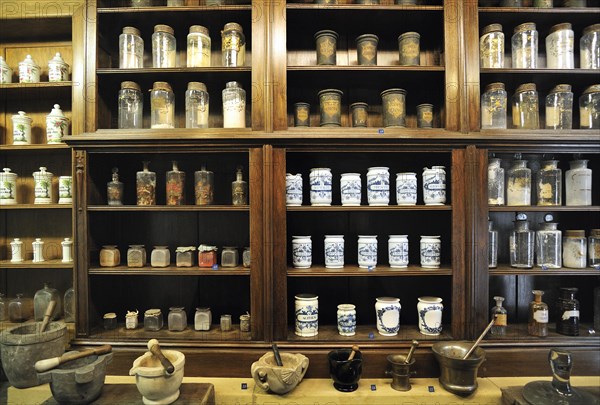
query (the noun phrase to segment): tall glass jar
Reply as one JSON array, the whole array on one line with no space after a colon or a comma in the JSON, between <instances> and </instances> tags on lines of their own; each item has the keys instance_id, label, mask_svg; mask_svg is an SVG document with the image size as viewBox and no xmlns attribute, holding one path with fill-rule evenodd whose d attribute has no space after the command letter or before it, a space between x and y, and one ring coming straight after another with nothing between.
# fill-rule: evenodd
<instances>
[{"instance_id":1,"label":"tall glass jar","mask_svg":"<svg viewBox=\"0 0 600 405\"><path fill-rule=\"evenodd\" d=\"M600 84L597 85L592 85L585 89L579 99L580 119L580 129L600 129Z\"/></svg>"},{"instance_id":2,"label":"tall glass jar","mask_svg":"<svg viewBox=\"0 0 600 405\"><path fill-rule=\"evenodd\" d=\"M118 129L139 129L143 127L143 98L140 87L137 83L130 81L125 81L121 83L121 88L118 95Z\"/></svg>"},{"instance_id":3,"label":"tall glass jar","mask_svg":"<svg viewBox=\"0 0 600 405\"><path fill-rule=\"evenodd\" d=\"M561 23L551 27L549 35L546 38L546 50L547 68L552 69L574 69L574 33L570 23Z\"/></svg>"},{"instance_id":4,"label":"tall glass jar","mask_svg":"<svg viewBox=\"0 0 600 405\"><path fill-rule=\"evenodd\" d=\"M557 304L557 310L558 314L556 328L557 333L569 336L579 336L580 306L579 301L575 298L575 294L578 292L578 288L564 288L560 288L560 295Z\"/></svg>"},{"instance_id":5,"label":"tall glass jar","mask_svg":"<svg viewBox=\"0 0 600 405\"><path fill-rule=\"evenodd\" d=\"M214 200L214 172L206 170L206 165L201 165L201 170L195 172L194 177L195 201L195 205L209 205L213 204Z\"/></svg>"},{"instance_id":6,"label":"tall glass jar","mask_svg":"<svg viewBox=\"0 0 600 405\"><path fill-rule=\"evenodd\" d=\"M246 111L246 93L239 82L236 81L226 82L226 88L222 91L223 109L223 128L246 128L246 123L245 119Z\"/></svg>"},{"instance_id":7,"label":"tall glass jar","mask_svg":"<svg viewBox=\"0 0 600 405\"><path fill-rule=\"evenodd\" d=\"M553 268L562 268L562 232L557 227L559 223L553 222L553 217L551 214L547 214L544 218L545 222L539 224L539 228L536 234L536 258L537 266L544 269Z\"/></svg>"},{"instance_id":8,"label":"tall glass jar","mask_svg":"<svg viewBox=\"0 0 600 405\"><path fill-rule=\"evenodd\" d=\"M119 68L126 69L143 68L144 50L144 42L138 29L133 27L127 26L123 28L122 34L119 35Z\"/></svg>"},{"instance_id":9,"label":"tall glass jar","mask_svg":"<svg viewBox=\"0 0 600 405\"><path fill-rule=\"evenodd\" d=\"M201 82L189 82L185 95L186 127L187 128L208 128L209 124L209 95L205 84Z\"/></svg>"},{"instance_id":10,"label":"tall glass jar","mask_svg":"<svg viewBox=\"0 0 600 405\"><path fill-rule=\"evenodd\" d=\"M152 35L152 59L154 68L172 68L176 67L176 60L177 52L176 41L173 28L167 25L162 24L154 25L154 32Z\"/></svg>"},{"instance_id":11,"label":"tall glass jar","mask_svg":"<svg viewBox=\"0 0 600 405\"><path fill-rule=\"evenodd\" d=\"M505 205L505 181L504 170L501 166L502 159L497 158L490 158L488 164L488 205Z\"/></svg>"},{"instance_id":12,"label":"tall glass jar","mask_svg":"<svg viewBox=\"0 0 600 405\"><path fill-rule=\"evenodd\" d=\"M49 287L48 283L44 283L43 288L37 291L34 296L34 319L37 321L42 321L49 305L51 301L55 301L55 306L50 318L52 320L57 320L62 313L62 301L56 289Z\"/></svg>"},{"instance_id":13,"label":"tall glass jar","mask_svg":"<svg viewBox=\"0 0 600 405\"><path fill-rule=\"evenodd\" d=\"M582 159L578 159L570 162L570 170L567 170L565 174L566 206L588 206L592 205L592 170L587 167L588 160Z\"/></svg>"},{"instance_id":14,"label":"tall glass jar","mask_svg":"<svg viewBox=\"0 0 600 405\"><path fill-rule=\"evenodd\" d=\"M493 221L488 220L488 268L497 268L498 248L498 231L493 229Z\"/></svg>"},{"instance_id":15,"label":"tall glass jar","mask_svg":"<svg viewBox=\"0 0 600 405\"><path fill-rule=\"evenodd\" d=\"M600 69L600 24L594 24L584 28L580 42L580 69Z\"/></svg>"},{"instance_id":16,"label":"tall glass jar","mask_svg":"<svg viewBox=\"0 0 600 405\"><path fill-rule=\"evenodd\" d=\"M187 36L187 67L211 67L211 39L209 35L209 31L206 27L199 25L192 25L189 30L189 34Z\"/></svg>"},{"instance_id":17,"label":"tall glass jar","mask_svg":"<svg viewBox=\"0 0 600 405\"><path fill-rule=\"evenodd\" d=\"M571 90L571 85L565 84L560 84L555 86L546 97L545 107L546 115L546 129L556 129L561 130L568 129L572 129L573 105L573 94Z\"/></svg>"},{"instance_id":18,"label":"tall glass jar","mask_svg":"<svg viewBox=\"0 0 600 405\"><path fill-rule=\"evenodd\" d=\"M170 307L168 317L168 331L184 331L187 327L187 315L184 307Z\"/></svg>"},{"instance_id":19,"label":"tall glass jar","mask_svg":"<svg viewBox=\"0 0 600 405\"><path fill-rule=\"evenodd\" d=\"M588 241L588 260L589 266L600 270L600 229L591 229L589 234Z\"/></svg>"},{"instance_id":20,"label":"tall glass jar","mask_svg":"<svg viewBox=\"0 0 600 405\"><path fill-rule=\"evenodd\" d=\"M587 267L587 241L584 230L566 230L562 245L563 249L563 266L569 268L583 268Z\"/></svg>"},{"instance_id":21,"label":"tall glass jar","mask_svg":"<svg viewBox=\"0 0 600 405\"><path fill-rule=\"evenodd\" d=\"M156 173L149 170L149 161L143 161L143 170L136 173L136 187L137 205L143 206L154 205L156 204Z\"/></svg>"},{"instance_id":22,"label":"tall glass jar","mask_svg":"<svg viewBox=\"0 0 600 405\"><path fill-rule=\"evenodd\" d=\"M222 52L222 65L226 67L241 67L245 65L246 41L241 24L235 23L226 23L222 32L221 30L222 46L221 48Z\"/></svg>"},{"instance_id":23,"label":"tall glass jar","mask_svg":"<svg viewBox=\"0 0 600 405\"><path fill-rule=\"evenodd\" d=\"M522 268L532 268L534 263L535 232L529 229L529 223L525 214L519 213L516 220L514 223L514 229L511 233L509 239L510 263L511 267Z\"/></svg>"},{"instance_id":24,"label":"tall glass jar","mask_svg":"<svg viewBox=\"0 0 600 405\"><path fill-rule=\"evenodd\" d=\"M112 180L107 183L107 202L109 206L118 206L123 205L123 194L124 188L123 183L119 181L118 168L114 167L112 170Z\"/></svg>"},{"instance_id":25,"label":"tall glass jar","mask_svg":"<svg viewBox=\"0 0 600 405\"><path fill-rule=\"evenodd\" d=\"M542 162L542 165L536 176L537 188L537 206L558 206L562 205L562 170L558 166L558 160L548 160Z\"/></svg>"},{"instance_id":26,"label":"tall glass jar","mask_svg":"<svg viewBox=\"0 0 600 405\"><path fill-rule=\"evenodd\" d=\"M534 297L534 301L530 302L529 306L528 327L528 333L533 336L544 337L548 335L548 320L549 318L548 305L542 301L542 297L545 291L539 290L533 290Z\"/></svg>"},{"instance_id":27,"label":"tall glass jar","mask_svg":"<svg viewBox=\"0 0 600 405\"><path fill-rule=\"evenodd\" d=\"M503 306L503 302L505 298L501 296L494 296L495 305L491 310L491 318L495 318L495 322L490 330L490 334L497 336L502 336L506 335L507 323L507 310Z\"/></svg>"},{"instance_id":28,"label":"tall glass jar","mask_svg":"<svg viewBox=\"0 0 600 405\"><path fill-rule=\"evenodd\" d=\"M535 83L527 83L519 86L513 96L512 107L512 113L513 125L518 129L539 129L539 107L538 94Z\"/></svg>"},{"instance_id":29,"label":"tall glass jar","mask_svg":"<svg viewBox=\"0 0 600 405\"><path fill-rule=\"evenodd\" d=\"M512 53L512 67L519 69L533 69L537 68L538 47L538 33L536 29L536 24L532 22L528 22L519 25L515 27L513 35L511 39Z\"/></svg>"},{"instance_id":30,"label":"tall glass jar","mask_svg":"<svg viewBox=\"0 0 600 405\"><path fill-rule=\"evenodd\" d=\"M507 129L507 94L504 83L489 83L481 97L481 129Z\"/></svg>"},{"instance_id":31,"label":"tall glass jar","mask_svg":"<svg viewBox=\"0 0 600 405\"><path fill-rule=\"evenodd\" d=\"M505 38L503 33L501 24L491 24L484 27L480 39L480 68L504 68L504 44Z\"/></svg>"},{"instance_id":32,"label":"tall glass jar","mask_svg":"<svg viewBox=\"0 0 600 405\"><path fill-rule=\"evenodd\" d=\"M236 180L232 182L232 205L248 205L248 186L247 182L243 180L242 168L238 167L236 174Z\"/></svg>"},{"instance_id":33,"label":"tall glass jar","mask_svg":"<svg viewBox=\"0 0 600 405\"><path fill-rule=\"evenodd\" d=\"M166 205L185 205L185 172L179 170L177 162L173 160L172 165L172 170L166 173Z\"/></svg>"},{"instance_id":34,"label":"tall glass jar","mask_svg":"<svg viewBox=\"0 0 600 405\"><path fill-rule=\"evenodd\" d=\"M151 128L156 129L175 128L175 118L174 114L175 106L175 98L171 86L166 82L154 82L151 94Z\"/></svg>"},{"instance_id":35,"label":"tall glass jar","mask_svg":"<svg viewBox=\"0 0 600 405\"><path fill-rule=\"evenodd\" d=\"M515 160L513 160L512 165L507 172L506 202L508 206L512 206L531 205L531 170L527 166L527 160L522 160L520 155L517 155Z\"/></svg>"}]
</instances>

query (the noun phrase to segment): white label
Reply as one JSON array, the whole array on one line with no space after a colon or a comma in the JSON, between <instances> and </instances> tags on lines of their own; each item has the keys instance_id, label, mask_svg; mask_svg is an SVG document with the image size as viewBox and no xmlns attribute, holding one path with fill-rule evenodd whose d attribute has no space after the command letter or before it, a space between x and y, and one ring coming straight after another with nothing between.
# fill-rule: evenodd
<instances>
[{"instance_id":1,"label":"white label","mask_svg":"<svg viewBox=\"0 0 600 405\"><path fill-rule=\"evenodd\" d=\"M548 323L549 313L548 315L548 310L539 310L535 312L534 311L533 317L536 322L541 323Z\"/></svg>"},{"instance_id":2,"label":"white label","mask_svg":"<svg viewBox=\"0 0 600 405\"><path fill-rule=\"evenodd\" d=\"M579 318L579 311L577 310L573 310L571 311L564 311L562 316L562 320L567 320L572 317Z\"/></svg>"}]
</instances>

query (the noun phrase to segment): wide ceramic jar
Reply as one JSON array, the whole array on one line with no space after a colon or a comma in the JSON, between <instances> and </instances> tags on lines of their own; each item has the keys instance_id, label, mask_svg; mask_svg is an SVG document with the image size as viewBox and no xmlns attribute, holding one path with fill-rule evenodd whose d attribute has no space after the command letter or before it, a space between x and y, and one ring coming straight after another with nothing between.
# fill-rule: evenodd
<instances>
[{"instance_id":1,"label":"wide ceramic jar","mask_svg":"<svg viewBox=\"0 0 600 405\"><path fill-rule=\"evenodd\" d=\"M389 204L390 192L389 169L386 167L372 167L368 169L367 178L367 197L369 205L374 206L384 206Z\"/></svg>"},{"instance_id":2,"label":"wide ceramic jar","mask_svg":"<svg viewBox=\"0 0 600 405\"><path fill-rule=\"evenodd\" d=\"M429 296L418 297L417 311L418 313L419 328L420 332L425 335L436 336L441 334L442 328L442 313L443 309L442 298Z\"/></svg>"},{"instance_id":3,"label":"wide ceramic jar","mask_svg":"<svg viewBox=\"0 0 600 405\"><path fill-rule=\"evenodd\" d=\"M401 308L400 299L395 297L377 297L375 305L377 327L379 334L386 336L397 336L400 326L400 314Z\"/></svg>"},{"instance_id":4,"label":"wide ceramic jar","mask_svg":"<svg viewBox=\"0 0 600 405\"><path fill-rule=\"evenodd\" d=\"M327 168L312 168L309 176L311 189L310 190L311 205L316 206L329 206L332 202L332 178L331 169Z\"/></svg>"},{"instance_id":5,"label":"wide ceramic jar","mask_svg":"<svg viewBox=\"0 0 600 405\"><path fill-rule=\"evenodd\" d=\"M295 334L304 337L312 337L318 335L318 296L313 294L299 294L295 296Z\"/></svg>"}]
</instances>

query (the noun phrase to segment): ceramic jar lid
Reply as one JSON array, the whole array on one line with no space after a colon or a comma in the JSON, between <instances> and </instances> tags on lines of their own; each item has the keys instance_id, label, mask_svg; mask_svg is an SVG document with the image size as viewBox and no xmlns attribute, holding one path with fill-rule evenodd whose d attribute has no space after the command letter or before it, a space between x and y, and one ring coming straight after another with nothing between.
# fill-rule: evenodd
<instances>
[{"instance_id":1,"label":"ceramic jar lid","mask_svg":"<svg viewBox=\"0 0 600 405\"><path fill-rule=\"evenodd\" d=\"M29 65L35 67L39 69L39 65L32 59L31 55L26 55L26 57L23 61L19 62L19 65Z\"/></svg>"},{"instance_id":2,"label":"ceramic jar lid","mask_svg":"<svg viewBox=\"0 0 600 405\"><path fill-rule=\"evenodd\" d=\"M23 111L18 111L18 113L17 114L12 116L12 119L17 121L21 121L21 122L25 121L31 124L32 120L32 118L26 115L27 114Z\"/></svg>"},{"instance_id":3,"label":"ceramic jar lid","mask_svg":"<svg viewBox=\"0 0 600 405\"><path fill-rule=\"evenodd\" d=\"M61 109L59 104L54 104L53 108L47 117L60 118L65 118L65 117L62 110Z\"/></svg>"},{"instance_id":4,"label":"ceramic jar lid","mask_svg":"<svg viewBox=\"0 0 600 405\"><path fill-rule=\"evenodd\" d=\"M49 61L49 64L57 64L59 65L68 66L68 65L64 60L61 55L61 53L57 52L53 58Z\"/></svg>"}]
</instances>

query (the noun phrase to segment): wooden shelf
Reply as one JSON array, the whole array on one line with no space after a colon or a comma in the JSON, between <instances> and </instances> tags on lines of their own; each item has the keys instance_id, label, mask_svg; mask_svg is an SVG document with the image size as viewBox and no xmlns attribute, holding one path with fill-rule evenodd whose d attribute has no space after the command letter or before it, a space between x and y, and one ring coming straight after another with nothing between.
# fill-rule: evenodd
<instances>
[{"instance_id":1,"label":"wooden shelf","mask_svg":"<svg viewBox=\"0 0 600 405\"><path fill-rule=\"evenodd\" d=\"M22 262L18 262L14 263L9 260L0 260L0 268L4 268L8 269L11 268L20 269L35 268L58 269L73 269L73 263L63 263L59 258L54 260L48 260L39 263L35 263L31 260L26 260Z\"/></svg>"},{"instance_id":2,"label":"wooden shelf","mask_svg":"<svg viewBox=\"0 0 600 405\"><path fill-rule=\"evenodd\" d=\"M163 329L156 331L145 331L143 328L143 312L138 316L139 322L139 327L134 330L126 329L124 324L120 324L115 330L106 330L98 328L93 329L90 334L89 339L118 345L125 345L129 343L139 343L145 346L149 339L158 339L161 343L165 342L188 341L198 342L213 341L224 342L247 341L251 340L251 332L241 332L239 328L239 324L232 324L232 331L222 332L218 324L213 324L210 331L195 331L193 324L188 324L187 329L183 331L175 332L168 330L167 321L168 313L163 313L164 324ZM231 320L235 320L234 315Z\"/></svg>"},{"instance_id":3,"label":"wooden shelf","mask_svg":"<svg viewBox=\"0 0 600 405\"><path fill-rule=\"evenodd\" d=\"M126 266L106 267L97 267L91 266L87 272L91 275L103 275L107 276L114 275L137 276L225 276L249 276L251 272L249 268L245 268L240 266L231 268L229 267L226 268L219 266L218 270L195 267L181 267L171 266L160 268L147 267L137 268L131 268Z\"/></svg>"},{"instance_id":4,"label":"wooden shelf","mask_svg":"<svg viewBox=\"0 0 600 405\"><path fill-rule=\"evenodd\" d=\"M600 206L489 206L488 208L489 212L517 212L515 211L524 212L600 212Z\"/></svg>"},{"instance_id":5,"label":"wooden shelf","mask_svg":"<svg viewBox=\"0 0 600 405\"><path fill-rule=\"evenodd\" d=\"M596 14L600 13L600 8L590 7L575 8L573 7L557 7L549 8L527 7L479 7L479 13L502 13L543 14Z\"/></svg>"},{"instance_id":6,"label":"wooden shelf","mask_svg":"<svg viewBox=\"0 0 600 405\"><path fill-rule=\"evenodd\" d=\"M54 150L70 150L69 146L66 144L32 144L28 145L0 145L0 151L26 151L33 150L38 151L49 150L47 151Z\"/></svg>"},{"instance_id":7,"label":"wooden shelf","mask_svg":"<svg viewBox=\"0 0 600 405\"><path fill-rule=\"evenodd\" d=\"M328 212L332 211L351 212L360 211L358 212L367 211L451 211L452 209L451 205L422 205L402 206L398 205L376 206L363 205L359 206L343 206L339 205L325 206L317 206L304 205L300 206L287 206L287 211L294 212L303 211L301 212L319 211Z\"/></svg>"},{"instance_id":8,"label":"wooden shelf","mask_svg":"<svg viewBox=\"0 0 600 405\"><path fill-rule=\"evenodd\" d=\"M481 74L533 74L537 75L542 74L557 75L557 74L580 75L598 75L598 69L549 69L545 68L529 69L503 68L483 68L479 70Z\"/></svg>"},{"instance_id":9,"label":"wooden shelf","mask_svg":"<svg viewBox=\"0 0 600 405\"><path fill-rule=\"evenodd\" d=\"M244 72L251 73L251 66L235 67L229 67L215 66L213 67L197 67L191 68L187 67L165 68L144 68L132 69L110 68L98 68L96 72L99 75L150 75L163 74L167 73L172 74L209 73L237 73Z\"/></svg>"},{"instance_id":10,"label":"wooden shelf","mask_svg":"<svg viewBox=\"0 0 600 405\"><path fill-rule=\"evenodd\" d=\"M0 84L0 90L4 89L5 90L17 89L21 90L34 88L35 89L67 88L71 88L73 84L71 81L66 81L62 82L48 82L26 83L8 83Z\"/></svg>"},{"instance_id":11,"label":"wooden shelf","mask_svg":"<svg viewBox=\"0 0 600 405\"><path fill-rule=\"evenodd\" d=\"M360 10L361 12L366 11L443 11L443 6L427 5L423 5L419 6L415 5L383 5L363 4L365 5L357 4L333 4L335 5L317 4L291 3L287 3L285 7L289 10L321 10L325 9L330 10Z\"/></svg>"},{"instance_id":12,"label":"wooden shelf","mask_svg":"<svg viewBox=\"0 0 600 405\"><path fill-rule=\"evenodd\" d=\"M300 269L288 267L287 273L288 277L330 277L335 276L342 277L368 277L381 276L386 277L409 276L449 276L453 274L451 267L442 266L440 269L433 269L423 268L415 265L411 265L407 268L392 268L386 265L379 265L372 270L361 268L356 265L347 265L340 269L327 268L321 265L314 265L310 268L306 269Z\"/></svg>"},{"instance_id":13,"label":"wooden shelf","mask_svg":"<svg viewBox=\"0 0 600 405\"><path fill-rule=\"evenodd\" d=\"M164 6L148 7L105 7L97 9L98 14L117 14L121 13L126 14L152 13L179 12L220 12L224 13L232 11L251 11L253 7L249 4L245 5L230 5L208 6L186 6L168 7Z\"/></svg>"},{"instance_id":14,"label":"wooden shelf","mask_svg":"<svg viewBox=\"0 0 600 405\"><path fill-rule=\"evenodd\" d=\"M403 325L401 322L398 336L384 336L379 334L375 325L357 325L355 336L340 336L336 325L319 325L318 335L313 337L301 337L296 335L292 326L289 330L287 340L288 343L301 342L346 342L350 343L357 342L378 342L411 341L415 339L419 341L428 341L432 342L450 340L452 337L449 332L449 325L443 325L442 333L438 336L429 336L420 333L417 325Z\"/></svg>"},{"instance_id":15,"label":"wooden shelf","mask_svg":"<svg viewBox=\"0 0 600 405\"><path fill-rule=\"evenodd\" d=\"M494 269L489 269L489 275L492 276L515 275L522 275L527 276L532 275L555 276L582 276L580 275L589 276L600 276L600 269L595 269L590 267L583 269L565 268L565 267L557 269L543 269L537 266L530 269L519 268L515 268L505 265L501 265Z\"/></svg>"},{"instance_id":16,"label":"wooden shelf","mask_svg":"<svg viewBox=\"0 0 600 405\"><path fill-rule=\"evenodd\" d=\"M393 71L422 72L445 72L445 66L411 66L389 65L368 66L350 65L297 65L293 66L288 66L287 71L312 71L316 72L329 71L345 71L368 72Z\"/></svg>"},{"instance_id":17,"label":"wooden shelf","mask_svg":"<svg viewBox=\"0 0 600 405\"><path fill-rule=\"evenodd\" d=\"M238 206L228 205L211 205L207 206L185 205L174 206L166 205L143 206L131 205L116 206L100 205L92 205L87 207L87 210L93 212L149 212L157 211L164 212L181 212L204 211L229 212L246 212L250 210L249 205Z\"/></svg>"},{"instance_id":18,"label":"wooden shelf","mask_svg":"<svg viewBox=\"0 0 600 405\"><path fill-rule=\"evenodd\" d=\"M0 210L8 209L13 210L27 210L50 209L71 209L73 204L15 204L13 205L0 205Z\"/></svg>"},{"instance_id":19,"label":"wooden shelf","mask_svg":"<svg viewBox=\"0 0 600 405\"><path fill-rule=\"evenodd\" d=\"M596 333L592 334L588 331L592 328L592 324L586 323L580 323L579 336L567 336L556 333L556 323L548 323L548 336L542 337L532 336L528 334L527 328L527 324L508 324L505 336L497 336L488 334L481 345L513 342L524 343L537 343L544 346L551 345L560 344L568 346L573 346L585 343L589 344L600 345L600 334Z\"/></svg>"}]
</instances>

